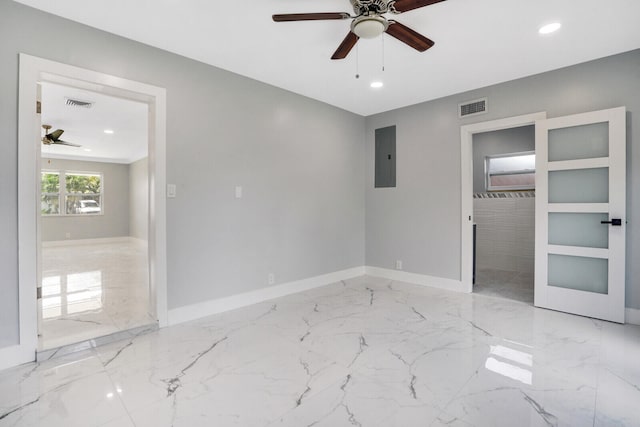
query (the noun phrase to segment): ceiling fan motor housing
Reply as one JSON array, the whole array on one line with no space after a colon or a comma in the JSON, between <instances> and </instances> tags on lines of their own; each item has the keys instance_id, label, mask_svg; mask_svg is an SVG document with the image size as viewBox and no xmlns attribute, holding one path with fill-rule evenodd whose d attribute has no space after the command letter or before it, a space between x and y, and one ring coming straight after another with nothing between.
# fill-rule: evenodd
<instances>
[{"instance_id":1,"label":"ceiling fan motor housing","mask_svg":"<svg viewBox=\"0 0 640 427\"><path fill-rule=\"evenodd\" d=\"M371 15L387 13L389 10L388 4L393 0L350 0L356 15Z\"/></svg>"}]
</instances>

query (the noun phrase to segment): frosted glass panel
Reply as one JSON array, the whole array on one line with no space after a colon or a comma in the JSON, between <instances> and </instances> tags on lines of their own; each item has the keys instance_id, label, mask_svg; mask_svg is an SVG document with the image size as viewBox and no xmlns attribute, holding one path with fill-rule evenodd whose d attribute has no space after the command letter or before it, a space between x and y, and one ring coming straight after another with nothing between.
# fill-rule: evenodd
<instances>
[{"instance_id":1,"label":"frosted glass panel","mask_svg":"<svg viewBox=\"0 0 640 427\"><path fill-rule=\"evenodd\" d=\"M597 168L593 169L582 169L576 170L554 171L549 172L549 194L548 199L550 203L608 203L609 199L609 172L608 168Z\"/></svg>"},{"instance_id":2,"label":"frosted glass panel","mask_svg":"<svg viewBox=\"0 0 640 427\"><path fill-rule=\"evenodd\" d=\"M549 244L586 247L604 248L608 248L609 226L601 224L600 221L608 221L608 215L599 213L549 213L549 219L548 226L549 234L548 238Z\"/></svg>"},{"instance_id":3,"label":"frosted glass panel","mask_svg":"<svg viewBox=\"0 0 640 427\"><path fill-rule=\"evenodd\" d=\"M549 286L586 291L595 293L604 294L608 294L608 260L604 259L548 254L548 282Z\"/></svg>"},{"instance_id":4,"label":"frosted glass panel","mask_svg":"<svg viewBox=\"0 0 640 427\"><path fill-rule=\"evenodd\" d=\"M608 144L609 122L592 124L558 129L549 130L548 139L548 161L556 161L605 157L609 156Z\"/></svg>"}]
</instances>

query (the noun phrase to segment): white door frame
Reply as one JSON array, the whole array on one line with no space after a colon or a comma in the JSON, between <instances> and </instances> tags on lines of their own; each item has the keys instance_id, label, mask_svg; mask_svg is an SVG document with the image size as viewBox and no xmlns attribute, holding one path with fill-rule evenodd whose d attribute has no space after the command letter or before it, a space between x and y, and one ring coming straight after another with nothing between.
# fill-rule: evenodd
<instances>
[{"instance_id":1,"label":"white door frame","mask_svg":"<svg viewBox=\"0 0 640 427\"><path fill-rule=\"evenodd\" d=\"M155 300L156 314L160 327L167 326L166 219L166 198L164 190L166 186L166 90L161 88L20 53L18 129L18 267L19 344L0 349L0 369L35 360L37 345L37 309L36 290L39 262L37 258L39 225L39 178L38 161L40 154L39 117L36 113L37 87L38 82L45 81L72 86L147 103L149 107L149 255L151 294Z\"/></svg>"},{"instance_id":2,"label":"white door frame","mask_svg":"<svg viewBox=\"0 0 640 427\"><path fill-rule=\"evenodd\" d=\"M474 219L473 214L473 150L472 143L474 134L519 127L535 124L536 120L546 119L546 112L539 112L530 114L472 124L461 126L461 233L461 277L462 289L469 293L473 291L473 223Z\"/></svg>"}]
</instances>

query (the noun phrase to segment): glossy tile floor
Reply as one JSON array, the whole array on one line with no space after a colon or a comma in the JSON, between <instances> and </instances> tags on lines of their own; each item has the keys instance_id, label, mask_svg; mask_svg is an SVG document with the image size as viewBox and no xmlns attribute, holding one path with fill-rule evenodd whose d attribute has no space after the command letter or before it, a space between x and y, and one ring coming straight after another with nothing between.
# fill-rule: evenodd
<instances>
[{"instance_id":1,"label":"glossy tile floor","mask_svg":"<svg viewBox=\"0 0 640 427\"><path fill-rule=\"evenodd\" d=\"M512 271L484 268L479 268L476 273L476 282L473 288L473 292L484 295L500 297L533 304L534 300L534 275Z\"/></svg>"},{"instance_id":2,"label":"glossy tile floor","mask_svg":"<svg viewBox=\"0 0 640 427\"><path fill-rule=\"evenodd\" d=\"M522 303L480 295L455 293L365 276L146 334L98 348L79 355L21 367L0 373L0 426L107 426L111 427L284 426L399 426L640 426L640 327L618 325L531 307Z\"/></svg>"},{"instance_id":3,"label":"glossy tile floor","mask_svg":"<svg viewBox=\"0 0 640 427\"><path fill-rule=\"evenodd\" d=\"M146 249L142 244L131 242L84 244L64 246L43 247L42 322L39 350L54 348L121 331L152 323L154 319L149 315L148 274Z\"/></svg>"}]
</instances>

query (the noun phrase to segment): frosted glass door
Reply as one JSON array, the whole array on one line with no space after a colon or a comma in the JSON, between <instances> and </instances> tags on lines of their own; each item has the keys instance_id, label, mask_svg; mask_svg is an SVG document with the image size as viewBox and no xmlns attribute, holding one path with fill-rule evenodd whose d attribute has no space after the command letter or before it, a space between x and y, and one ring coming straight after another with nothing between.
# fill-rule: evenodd
<instances>
[{"instance_id":1,"label":"frosted glass door","mask_svg":"<svg viewBox=\"0 0 640 427\"><path fill-rule=\"evenodd\" d=\"M536 241L535 306L618 322L624 322L625 220L625 108L606 110L545 120L536 122Z\"/></svg>"}]
</instances>

